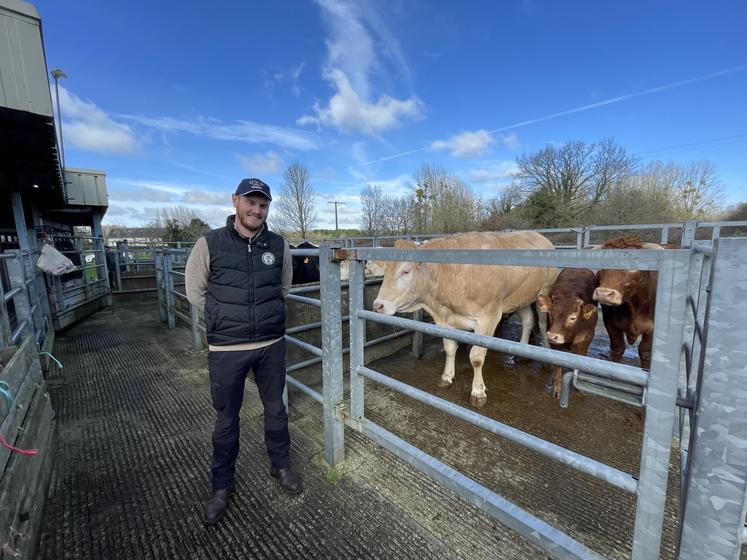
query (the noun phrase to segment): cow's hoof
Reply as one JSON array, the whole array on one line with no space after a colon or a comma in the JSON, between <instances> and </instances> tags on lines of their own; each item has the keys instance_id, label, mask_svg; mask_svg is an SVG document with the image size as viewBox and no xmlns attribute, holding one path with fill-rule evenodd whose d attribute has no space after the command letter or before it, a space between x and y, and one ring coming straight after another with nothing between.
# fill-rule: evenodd
<instances>
[{"instance_id":1,"label":"cow's hoof","mask_svg":"<svg viewBox=\"0 0 747 560\"><path fill-rule=\"evenodd\" d=\"M484 406L485 405L487 401L487 397L485 396L479 396L471 395L470 400L470 405L476 408L480 408Z\"/></svg>"},{"instance_id":2,"label":"cow's hoof","mask_svg":"<svg viewBox=\"0 0 747 560\"><path fill-rule=\"evenodd\" d=\"M452 384L452 382L450 381L446 381L442 379L440 379L438 383L438 386L442 388L446 388L451 386Z\"/></svg>"}]
</instances>

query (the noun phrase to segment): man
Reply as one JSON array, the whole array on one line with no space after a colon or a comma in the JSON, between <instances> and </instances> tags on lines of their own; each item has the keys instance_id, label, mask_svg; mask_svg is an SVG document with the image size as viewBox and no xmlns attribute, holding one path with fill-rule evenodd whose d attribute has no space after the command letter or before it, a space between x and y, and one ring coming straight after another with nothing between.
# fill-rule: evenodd
<instances>
[{"instance_id":1,"label":"man","mask_svg":"<svg viewBox=\"0 0 747 560\"><path fill-rule=\"evenodd\" d=\"M287 413L282 398L286 377L285 300L291 285L292 265L288 243L280 236L268 230L266 222L272 197L269 186L259 179L241 180L232 198L235 214L227 218L226 226L209 232L196 242L186 266L186 293L190 302L204 309L209 350L208 361L212 402L217 414L213 435L212 482L213 495L205 504L204 523L213 526L224 514L234 486L235 463L239 450L239 413L243 401L245 380L249 369L253 371L264 409L265 441L271 465L270 473L285 491L294 494L301 492L301 478L291 469L289 461L290 440Z\"/></svg>"}]
</instances>

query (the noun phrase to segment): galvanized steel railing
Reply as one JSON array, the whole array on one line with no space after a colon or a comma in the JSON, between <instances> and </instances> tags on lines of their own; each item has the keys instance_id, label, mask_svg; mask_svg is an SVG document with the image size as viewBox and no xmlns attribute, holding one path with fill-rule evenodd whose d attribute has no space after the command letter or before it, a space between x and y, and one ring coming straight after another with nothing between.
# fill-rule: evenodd
<instances>
[{"instance_id":1,"label":"galvanized steel railing","mask_svg":"<svg viewBox=\"0 0 747 560\"><path fill-rule=\"evenodd\" d=\"M574 227L529 229L551 236L564 234L575 235L575 245L561 245L556 243L556 248L581 248L589 245L595 241L592 237L595 232L652 231L659 231L658 241L663 244L669 243L671 232L680 232L681 246L688 247L695 238L698 231L711 230L708 240L718 239L723 228L740 228L745 229L743 235L747 235L747 221L694 221L688 221L654 224L593 225L581 227ZM443 233L436 233L420 234L411 233L398 235L360 236L325 240L325 244L342 247L378 246L382 243L404 238L416 241L422 241L447 235ZM504 231L514 231L509 229Z\"/></svg>"},{"instance_id":2,"label":"galvanized steel railing","mask_svg":"<svg viewBox=\"0 0 747 560\"><path fill-rule=\"evenodd\" d=\"M18 344L24 336L31 336L40 348L43 345L47 329L51 321L47 295L44 289L44 280L40 272L36 269L35 260L38 256L38 252L17 250L11 250L0 253L0 348Z\"/></svg>"}]
</instances>

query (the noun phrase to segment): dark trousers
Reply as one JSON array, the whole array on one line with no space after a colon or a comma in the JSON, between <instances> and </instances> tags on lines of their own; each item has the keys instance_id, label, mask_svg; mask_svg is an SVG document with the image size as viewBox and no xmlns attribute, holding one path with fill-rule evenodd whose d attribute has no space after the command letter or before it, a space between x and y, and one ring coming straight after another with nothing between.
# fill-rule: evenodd
<instances>
[{"instance_id":1,"label":"dark trousers","mask_svg":"<svg viewBox=\"0 0 747 560\"><path fill-rule=\"evenodd\" d=\"M256 350L236 351L210 351L208 357L212 402L217 414L213 436L212 483L214 491L226 488L233 483L235 471L235 465L239 450L239 413L243 402L245 381L248 371L252 369L264 409L265 441L271 465L276 468L288 468L290 440L288 428L288 417L282 398L285 385L286 365L286 343L284 339L271 345Z\"/></svg>"}]
</instances>

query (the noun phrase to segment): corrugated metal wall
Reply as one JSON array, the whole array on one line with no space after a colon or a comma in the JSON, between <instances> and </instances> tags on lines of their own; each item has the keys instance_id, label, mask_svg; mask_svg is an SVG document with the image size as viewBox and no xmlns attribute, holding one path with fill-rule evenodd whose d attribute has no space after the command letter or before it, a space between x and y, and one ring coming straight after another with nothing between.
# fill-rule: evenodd
<instances>
[{"instance_id":1,"label":"corrugated metal wall","mask_svg":"<svg viewBox=\"0 0 747 560\"><path fill-rule=\"evenodd\" d=\"M46 71L46 64L41 37L40 19L35 9L31 4L17 0L0 0L0 106L51 117L53 116L51 98Z\"/></svg>"}]
</instances>

